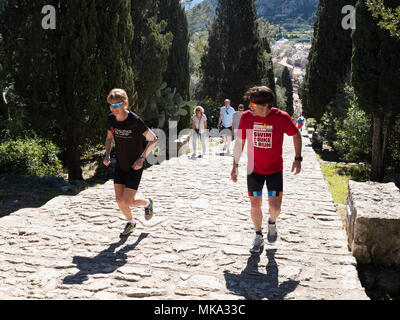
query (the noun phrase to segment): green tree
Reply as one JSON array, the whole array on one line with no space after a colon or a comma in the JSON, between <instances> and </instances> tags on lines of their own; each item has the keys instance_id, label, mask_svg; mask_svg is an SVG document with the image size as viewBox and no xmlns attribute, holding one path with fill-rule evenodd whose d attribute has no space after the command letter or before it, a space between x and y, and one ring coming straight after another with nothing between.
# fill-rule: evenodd
<instances>
[{"instance_id":1,"label":"green tree","mask_svg":"<svg viewBox=\"0 0 400 320\"><path fill-rule=\"evenodd\" d=\"M366 2L369 10L372 12L373 17L382 19L377 23L381 28L390 31L391 35L400 39L400 5L396 8L388 8L384 6L384 0L367 0Z\"/></svg>"},{"instance_id":2,"label":"green tree","mask_svg":"<svg viewBox=\"0 0 400 320\"><path fill-rule=\"evenodd\" d=\"M4 42L4 49L8 54L6 63L7 71L11 75L15 93L18 97L18 103L28 109L31 123L34 127L55 137L58 133L57 142L65 152L69 179L82 179L79 162L82 152L90 145L102 142L104 138L104 124L107 113L105 98L110 89L117 86L124 88L130 93L134 92L133 72L129 49L133 38L133 27L130 13L130 0L106 1L87 0L68 2L49 1L57 8L57 23L55 31L42 29L42 1L34 0L8 0L4 11L0 14L1 30Z\"/></svg>"},{"instance_id":3,"label":"green tree","mask_svg":"<svg viewBox=\"0 0 400 320\"><path fill-rule=\"evenodd\" d=\"M243 94L249 87L260 84L267 74L263 53L266 49L261 40L258 32L256 8L253 0L219 0L216 12L217 16L213 24L210 32L208 49L202 61L203 81L204 93L212 99L218 101L228 98L236 105L243 102Z\"/></svg>"},{"instance_id":4,"label":"green tree","mask_svg":"<svg viewBox=\"0 0 400 320\"><path fill-rule=\"evenodd\" d=\"M362 0L358 0L356 6L356 15L357 27L353 32L352 36L353 44L352 69L352 83L359 101L360 107L368 114L372 116L373 129L372 142L371 175L371 179L375 181L382 181L385 172L384 163L386 156L388 137L390 130L390 126L393 122L400 109L400 84L399 80L400 74L400 40L390 36L389 32L380 28L377 19L373 18L368 10L366 3ZM387 0L384 5L389 8L393 8L399 2L394 0Z\"/></svg>"},{"instance_id":5,"label":"green tree","mask_svg":"<svg viewBox=\"0 0 400 320\"><path fill-rule=\"evenodd\" d=\"M264 73L262 77L261 82L262 84L267 86L273 90L275 92L276 90L274 68L272 57L273 57L272 51L267 37L261 37L262 51L263 62L264 68Z\"/></svg>"},{"instance_id":6,"label":"green tree","mask_svg":"<svg viewBox=\"0 0 400 320\"><path fill-rule=\"evenodd\" d=\"M285 67L282 73L281 82L282 80L282 85L285 89L286 101L286 112L291 116L293 116L294 111L293 100L293 86L289 69Z\"/></svg>"},{"instance_id":7,"label":"green tree","mask_svg":"<svg viewBox=\"0 0 400 320\"><path fill-rule=\"evenodd\" d=\"M320 0L317 15L317 19L314 26L314 36L311 49L309 55L306 74L303 82L299 89L299 95L302 102L304 116L314 118L318 120L323 116L327 106L332 100L341 86L343 86L345 79L350 70L352 46L351 37L351 30L345 30L342 26L343 16L341 12L343 7L347 5L354 5L356 0L338 0L334 1L326 0Z\"/></svg>"},{"instance_id":8,"label":"green tree","mask_svg":"<svg viewBox=\"0 0 400 320\"><path fill-rule=\"evenodd\" d=\"M161 85L163 82L163 77L168 65L168 59L173 37L172 33L166 31L167 26L167 22L163 20L159 21L159 10L158 8L159 0L136 0L131 2L131 15L134 26L134 36L131 48L131 53L135 74L135 83L136 93L134 99L135 109L142 107L145 100L151 97Z\"/></svg>"},{"instance_id":9,"label":"green tree","mask_svg":"<svg viewBox=\"0 0 400 320\"><path fill-rule=\"evenodd\" d=\"M333 145L340 155L343 160L350 161L366 161L370 158L371 148L371 117L364 112L357 104L357 100L354 92L354 88L346 85L345 90L346 96L344 104L346 105L347 114L340 120L334 117L332 119L335 123L335 134L336 136Z\"/></svg>"},{"instance_id":10,"label":"green tree","mask_svg":"<svg viewBox=\"0 0 400 320\"><path fill-rule=\"evenodd\" d=\"M201 60L201 70L202 74L201 85L202 89L201 94L208 97L212 100L217 101L221 101L225 95L222 91L222 85L225 74L225 61L226 49L228 45L227 32L228 31L226 25L225 20L228 15L227 12L227 7L224 1L220 1L216 9L216 17L213 22L209 31L208 44L205 50L205 53Z\"/></svg>"},{"instance_id":11,"label":"green tree","mask_svg":"<svg viewBox=\"0 0 400 320\"><path fill-rule=\"evenodd\" d=\"M189 51L188 47L189 41L188 23L184 8L181 5L180 0L159 0L159 18L166 21L167 23L166 31L172 33L173 37L171 48L169 53L167 69L163 76L163 81L166 82L168 87L172 88L176 88L177 92L187 101L189 98L189 87L190 83L189 62Z\"/></svg>"}]
</instances>

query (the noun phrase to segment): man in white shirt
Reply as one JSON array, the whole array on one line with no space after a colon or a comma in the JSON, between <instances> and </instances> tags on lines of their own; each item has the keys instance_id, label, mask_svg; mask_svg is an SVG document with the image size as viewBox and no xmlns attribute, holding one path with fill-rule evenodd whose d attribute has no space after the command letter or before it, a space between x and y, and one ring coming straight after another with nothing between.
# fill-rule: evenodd
<instances>
[{"instance_id":1,"label":"man in white shirt","mask_svg":"<svg viewBox=\"0 0 400 320\"><path fill-rule=\"evenodd\" d=\"M222 132L224 143L223 151L227 150L228 155L230 152L230 146L232 139L232 127L233 115L235 112L234 108L230 106L230 100L226 99L223 107L221 107L219 120L218 121L218 129Z\"/></svg>"}]
</instances>

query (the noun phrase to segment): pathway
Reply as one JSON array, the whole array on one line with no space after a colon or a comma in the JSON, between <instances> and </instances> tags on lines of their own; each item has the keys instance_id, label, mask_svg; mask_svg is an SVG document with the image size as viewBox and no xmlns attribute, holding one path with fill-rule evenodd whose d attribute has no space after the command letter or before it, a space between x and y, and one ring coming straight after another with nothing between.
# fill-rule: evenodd
<instances>
[{"instance_id":1,"label":"pathway","mask_svg":"<svg viewBox=\"0 0 400 320\"><path fill-rule=\"evenodd\" d=\"M253 234L249 211L245 174L245 162L242 158L238 185L230 181L232 157L226 156L193 160L183 157L174 159L145 171L140 191L145 195L152 195L155 201L155 217L149 222L144 221L142 210L134 210L138 223L135 233L125 240L120 240L118 235L125 223L114 201L113 182L109 181L100 187L89 189L73 197L61 196L53 199L41 208L20 210L0 220L0 299L131 299L135 298L160 299L368 299L358 279L355 260L347 249L346 236L319 165L308 139L304 138L302 175L293 176L290 171L294 155L292 139L286 136L284 147L285 158L284 197L281 217L278 222L279 238L275 245L266 244L261 256L250 256L248 250Z\"/></svg>"}]
</instances>

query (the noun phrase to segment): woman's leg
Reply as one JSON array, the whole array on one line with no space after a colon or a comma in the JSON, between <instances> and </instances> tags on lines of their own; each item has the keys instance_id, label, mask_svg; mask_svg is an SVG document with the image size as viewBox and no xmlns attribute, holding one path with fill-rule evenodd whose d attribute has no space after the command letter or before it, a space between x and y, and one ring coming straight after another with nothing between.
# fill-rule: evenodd
<instances>
[{"instance_id":1,"label":"woman's leg","mask_svg":"<svg viewBox=\"0 0 400 320\"><path fill-rule=\"evenodd\" d=\"M126 189L125 185L118 184L114 184L115 195L116 197L116 201L121 211L128 221L132 221L132 213L129 204L130 203L126 201L125 190L129 190L130 189Z\"/></svg>"},{"instance_id":2,"label":"woman's leg","mask_svg":"<svg viewBox=\"0 0 400 320\"><path fill-rule=\"evenodd\" d=\"M197 143L198 136L196 132L194 130L192 140L193 151L193 155L196 155Z\"/></svg>"},{"instance_id":3,"label":"woman's leg","mask_svg":"<svg viewBox=\"0 0 400 320\"><path fill-rule=\"evenodd\" d=\"M202 133L200 136L201 141L202 145L203 156L204 155L206 154L206 142L205 133Z\"/></svg>"}]
</instances>

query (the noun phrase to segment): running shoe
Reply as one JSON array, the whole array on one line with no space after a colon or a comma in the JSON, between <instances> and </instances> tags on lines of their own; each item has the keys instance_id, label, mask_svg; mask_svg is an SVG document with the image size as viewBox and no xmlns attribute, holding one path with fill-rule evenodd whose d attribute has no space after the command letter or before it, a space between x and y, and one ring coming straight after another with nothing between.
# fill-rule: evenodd
<instances>
[{"instance_id":1,"label":"running shoe","mask_svg":"<svg viewBox=\"0 0 400 320\"><path fill-rule=\"evenodd\" d=\"M261 253L262 249L264 246L264 240L262 236L258 234L257 233L249 249L250 253L254 254L259 253Z\"/></svg>"},{"instance_id":2,"label":"running shoe","mask_svg":"<svg viewBox=\"0 0 400 320\"><path fill-rule=\"evenodd\" d=\"M268 232L267 239L269 243L275 243L277 241L278 235L277 230L276 223L274 224L268 223Z\"/></svg>"},{"instance_id":3,"label":"running shoe","mask_svg":"<svg viewBox=\"0 0 400 320\"><path fill-rule=\"evenodd\" d=\"M146 207L145 208L145 216L144 214L145 220L150 220L153 216L153 200L149 198L150 204Z\"/></svg>"},{"instance_id":4,"label":"running shoe","mask_svg":"<svg viewBox=\"0 0 400 320\"><path fill-rule=\"evenodd\" d=\"M136 227L136 223L135 221L132 225L132 223L128 222L125 227L122 233L120 233L120 237L122 237L129 236L133 231Z\"/></svg>"}]
</instances>

